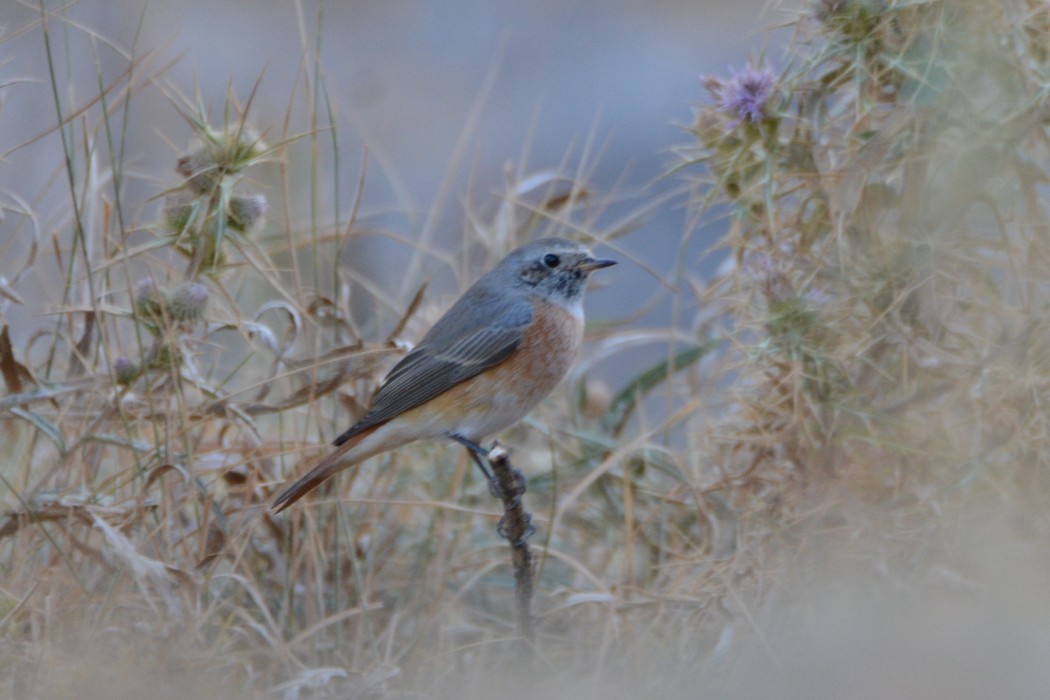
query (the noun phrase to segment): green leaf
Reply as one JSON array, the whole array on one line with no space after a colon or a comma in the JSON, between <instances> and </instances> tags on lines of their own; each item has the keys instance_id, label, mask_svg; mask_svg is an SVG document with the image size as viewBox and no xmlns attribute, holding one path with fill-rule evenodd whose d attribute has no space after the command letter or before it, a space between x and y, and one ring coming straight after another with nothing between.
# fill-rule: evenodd
<instances>
[{"instance_id":1,"label":"green leaf","mask_svg":"<svg viewBox=\"0 0 1050 700\"><path fill-rule=\"evenodd\" d=\"M628 418L639 402L648 392L665 381L671 374L694 364L718 346L722 341L713 339L703 344L687 348L645 370L626 385L614 398L602 418L602 425L605 430L614 435L621 431Z\"/></svg>"}]
</instances>

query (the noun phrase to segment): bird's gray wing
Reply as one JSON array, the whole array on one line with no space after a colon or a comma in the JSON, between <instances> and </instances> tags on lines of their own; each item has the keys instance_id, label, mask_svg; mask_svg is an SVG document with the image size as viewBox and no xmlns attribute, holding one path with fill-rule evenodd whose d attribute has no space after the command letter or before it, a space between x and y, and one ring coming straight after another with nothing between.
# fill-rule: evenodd
<instances>
[{"instance_id":1,"label":"bird's gray wing","mask_svg":"<svg viewBox=\"0 0 1050 700\"><path fill-rule=\"evenodd\" d=\"M510 301L484 289L475 287L470 290L439 320L418 346L391 369L374 398L369 412L357 423L335 440L334 445L340 445L360 433L383 423L438 396L456 385L507 359L520 344L533 316L532 304L520 297Z\"/></svg>"}]
</instances>

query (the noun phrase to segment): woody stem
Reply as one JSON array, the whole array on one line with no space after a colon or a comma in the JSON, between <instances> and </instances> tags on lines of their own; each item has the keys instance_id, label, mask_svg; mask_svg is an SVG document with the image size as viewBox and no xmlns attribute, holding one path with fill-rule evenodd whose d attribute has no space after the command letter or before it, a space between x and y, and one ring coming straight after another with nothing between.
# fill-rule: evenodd
<instances>
[{"instance_id":1,"label":"woody stem","mask_svg":"<svg viewBox=\"0 0 1050 700\"><path fill-rule=\"evenodd\" d=\"M534 531L531 521L531 515L523 508L522 497L526 489L526 481L524 475L510 464L508 451L495 444L491 450L486 450L467 438L453 434L451 438L465 446L476 463L485 475L491 492L503 501L504 515L497 526L499 534L510 542L515 583L518 633L532 648L535 638L534 623L531 611L531 603L534 592L534 571L532 554L528 544L528 538ZM491 474L485 466L486 460L492 468Z\"/></svg>"},{"instance_id":2,"label":"woody stem","mask_svg":"<svg viewBox=\"0 0 1050 700\"><path fill-rule=\"evenodd\" d=\"M505 513L499 524L499 532L511 545L515 584L518 634L532 647L535 641L534 624L531 607L534 590L534 571L532 554L528 544L528 538L534 531L531 521L531 515L524 509L521 498L525 490L525 479L521 472L511 465L507 451L497 446L488 452L487 459L494 473L494 479L498 486L499 495L503 502Z\"/></svg>"}]
</instances>

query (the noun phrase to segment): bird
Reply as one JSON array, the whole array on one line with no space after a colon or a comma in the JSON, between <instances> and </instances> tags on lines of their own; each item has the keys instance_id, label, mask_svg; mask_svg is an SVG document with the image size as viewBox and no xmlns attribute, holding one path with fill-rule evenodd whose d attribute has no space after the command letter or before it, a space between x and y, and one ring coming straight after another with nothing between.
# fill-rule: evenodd
<instances>
[{"instance_id":1,"label":"bird","mask_svg":"<svg viewBox=\"0 0 1050 700\"><path fill-rule=\"evenodd\" d=\"M502 431L519 421L553 390L569 370L582 343L584 326L583 293L590 272L617 264L614 260L596 258L587 246L562 238L539 238L512 251L467 290L383 379L364 416L333 441L336 449L283 491L270 506L278 514L338 472L376 455L422 439L450 439L464 445L492 483L482 459L488 452L478 444L487 436Z\"/></svg>"}]
</instances>

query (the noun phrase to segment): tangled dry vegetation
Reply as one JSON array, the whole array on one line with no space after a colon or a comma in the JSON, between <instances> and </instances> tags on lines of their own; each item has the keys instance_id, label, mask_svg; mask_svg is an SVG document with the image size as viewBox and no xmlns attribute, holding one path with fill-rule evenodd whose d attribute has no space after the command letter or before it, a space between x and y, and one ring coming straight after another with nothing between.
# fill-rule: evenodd
<instances>
[{"instance_id":1,"label":"tangled dry vegetation","mask_svg":"<svg viewBox=\"0 0 1050 700\"><path fill-rule=\"evenodd\" d=\"M581 371L522 426L503 437L531 481L527 498L538 528L537 646L531 659L514 643L510 559L494 528L498 509L461 450L433 443L401 449L337 480L310 503L274 518L265 508L284 478L307 465L365 404L382 372L441 309L420 284L393 300L342 256L372 232L355 218L323 223L261 222L270 202L252 185L253 169L275 168L286 188L291 135L261 136L247 125L269 120L232 100L223 118L173 96L198 139L178 161L156 223L135 220L144 203L125 201L118 129L136 86L112 86L88 112L90 129L60 118L70 190L68 227L49 241L27 210L7 215L0 313L19 303L45 318L38 331L0 334L3 519L0 523L0 632L6 694L39 697L270 695L305 698L604 692L603 697L734 688L744 655L783 670L826 590L847 579L866 600L947 590L969 608L1004 570L963 559L975 532L995 532L991 547L1030 553L1048 534L1048 223L1046 209L1050 5L1034 0L820 0L800 17L791 53L778 65L768 59L705 83L712 99L697 109L679 169L698 219L726 218L725 264L707 280L687 264L668 278L693 322L651 335L667 342L666 359L623 380L608 396L586 379L588 367L639 337L610 318L593 323ZM445 263L465 281L528 236L570 230L615 245L617 232L601 232L592 184L524 175L510 182L496 210L472 212L462 255L414 246L411 274L425 258ZM37 301L20 290L42 279L55 291ZM92 159L111 161L107 177Z\"/></svg>"}]
</instances>

